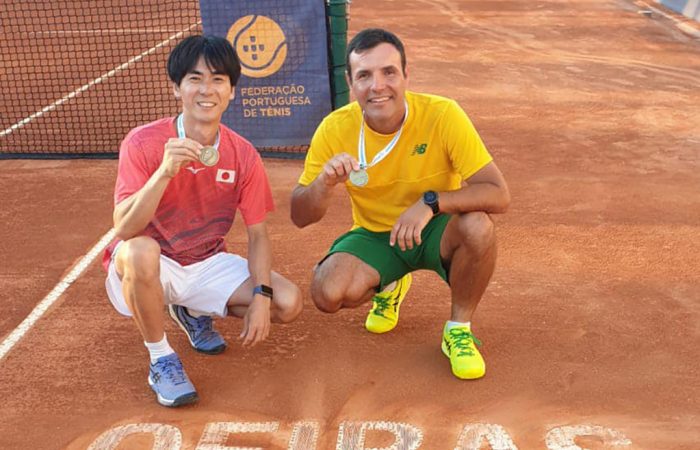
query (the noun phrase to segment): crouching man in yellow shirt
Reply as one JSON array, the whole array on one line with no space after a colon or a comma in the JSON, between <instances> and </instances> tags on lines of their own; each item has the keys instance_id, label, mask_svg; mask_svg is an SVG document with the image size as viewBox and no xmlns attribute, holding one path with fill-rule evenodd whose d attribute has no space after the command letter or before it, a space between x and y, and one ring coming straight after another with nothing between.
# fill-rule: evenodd
<instances>
[{"instance_id":1,"label":"crouching man in yellow shirt","mask_svg":"<svg viewBox=\"0 0 700 450\"><path fill-rule=\"evenodd\" d=\"M408 75L403 44L394 34L382 29L366 29L357 34L349 43L347 51L347 79L356 101L328 115L315 132L298 185L292 193L291 218L299 228L319 221L326 214L335 186L344 183L351 198L354 224L352 230L338 238L315 270L311 288L312 299L320 310L333 313L343 308L353 308L372 300L373 304L366 321L366 329L374 333L388 332L397 325L400 306L411 284L411 272L420 269L434 270L450 285L452 306L451 315L443 330L442 351L450 360L454 376L465 379L481 378L485 373L485 363L475 344L480 344L471 331L471 318L490 280L496 262L496 235L490 214L505 212L511 200L505 180L466 114L455 101L441 97L407 91Z\"/></svg>"}]
</instances>

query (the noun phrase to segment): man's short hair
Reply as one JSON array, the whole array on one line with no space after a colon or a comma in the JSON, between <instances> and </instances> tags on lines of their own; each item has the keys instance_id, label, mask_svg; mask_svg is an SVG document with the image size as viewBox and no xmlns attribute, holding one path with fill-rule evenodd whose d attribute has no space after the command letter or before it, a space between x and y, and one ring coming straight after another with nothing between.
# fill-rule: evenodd
<instances>
[{"instance_id":1,"label":"man's short hair","mask_svg":"<svg viewBox=\"0 0 700 450\"><path fill-rule=\"evenodd\" d=\"M382 43L387 43L395 47L400 54L401 58L402 71L405 77L406 71L406 59L404 46L400 39L394 34L386 30L378 28L369 28L361 31L352 38L348 45L346 53L346 70L351 80L352 74L350 63L350 55L352 52L359 53L373 48Z\"/></svg>"},{"instance_id":2,"label":"man's short hair","mask_svg":"<svg viewBox=\"0 0 700 450\"><path fill-rule=\"evenodd\" d=\"M228 75L231 86L235 86L240 76L241 70L240 62L232 45L226 39L216 36L209 36L195 35L182 40L170 53L167 65L168 74L171 80L179 86L182 80L187 74L192 72L199 61L200 57L204 57L205 62L213 72Z\"/></svg>"}]
</instances>

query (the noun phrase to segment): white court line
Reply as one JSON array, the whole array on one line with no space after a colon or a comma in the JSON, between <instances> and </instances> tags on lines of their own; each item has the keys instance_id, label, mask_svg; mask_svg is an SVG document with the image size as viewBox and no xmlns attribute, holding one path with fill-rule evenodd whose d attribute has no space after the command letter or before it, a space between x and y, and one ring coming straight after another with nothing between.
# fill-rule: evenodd
<instances>
[{"instance_id":1,"label":"white court line","mask_svg":"<svg viewBox=\"0 0 700 450\"><path fill-rule=\"evenodd\" d=\"M46 35L50 36L83 35L121 34L148 34L177 33L177 30L169 29L159 29L155 28L145 29L138 29L125 28L121 29L104 29L82 30L58 30L33 32L27 33L32 37L40 37Z\"/></svg>"},{"instance_id":2,"label":"white court line","mask_svg":"<svg viewBox=\"0 0 700 450\"><path fill-rule=\"evenodd\" d=\"M110 229L100 240L74 267L52 290L32 311L5 339L0 346L0 361L55 302L63 293L85 270L91 263L97 255L101 253L114 237L115 233L114 229Z\"/></svg>"},{"instance_id":3,"label":"white court line","mask_svg":"<svg viewBox=\"0 0 700 450\"><path fill-rule=\"evenodd\" d=\"M59 106L90 88L102 82L106 79L125 69L130 65L153 53L173 40L177 39L189 31L201 24L201 21L192 25L188 28L175 34L148 50L134 57L117 67L105 73L76 90L68 94L62 98L14 124L0 133L0 137L6 136L28 124L33 120L55 109Z\"/></svg>"}]
</instances>

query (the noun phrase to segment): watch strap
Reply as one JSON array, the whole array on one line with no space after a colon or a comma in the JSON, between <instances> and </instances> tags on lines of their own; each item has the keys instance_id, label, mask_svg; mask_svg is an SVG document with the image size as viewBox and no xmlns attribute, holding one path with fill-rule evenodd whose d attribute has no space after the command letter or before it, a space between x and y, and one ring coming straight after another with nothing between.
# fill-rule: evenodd
<instances>
[{"instance_id":1,"label":"watch strap","mask_svg":"<svg viewBox=\"0 0 700 450\"><path fill-rule=\"evenodd\" d=\"M269 286L262 284L261 285L255 286L253 290L253 296L254 296L259 294L269 298L272 299L273 295L273 289Z\"/></svg>"},{"instance_id":2,"label":"watch strap","mask_svg":"<svg viewBox=\"0 0 700 450\"><path fill-rule=\"evenodd\" d=\"M433 213L433 215L437 215L440 211L439 204L439 198L437 193L433 191L429 191L423 194L423 201L426 205L430 207ZM428 197L431 197L431 201L428 200Z\"/></svg>"}]
</instances>

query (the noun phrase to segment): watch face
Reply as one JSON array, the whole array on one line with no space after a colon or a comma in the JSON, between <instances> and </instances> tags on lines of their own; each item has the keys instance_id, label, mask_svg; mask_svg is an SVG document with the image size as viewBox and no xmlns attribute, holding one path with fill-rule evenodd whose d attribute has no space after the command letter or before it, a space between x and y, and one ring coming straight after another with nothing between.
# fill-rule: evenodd
<instances>
[{"instance_id":1,"label":"watch face","mask_svg":"<svg viewBox=\"0 0 700 450\"><path fill-rule=\"evenodd\" d=\"M424 194L424 199L425 203L429 204L434 203L437 199L437 194L433 191L429 191Z\"/></svg>"}]
</instances>

